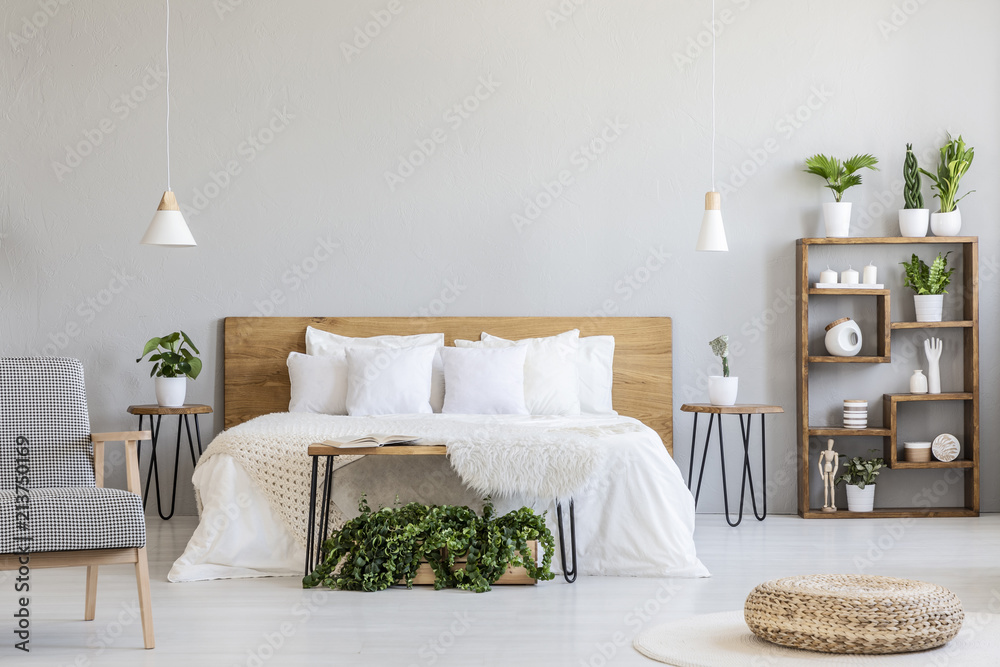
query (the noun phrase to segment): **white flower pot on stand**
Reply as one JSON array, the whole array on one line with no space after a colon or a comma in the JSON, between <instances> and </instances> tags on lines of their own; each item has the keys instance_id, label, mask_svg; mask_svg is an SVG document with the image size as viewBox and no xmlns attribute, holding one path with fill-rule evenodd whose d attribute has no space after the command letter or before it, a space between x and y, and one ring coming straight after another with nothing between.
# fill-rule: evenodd
<instances>
[{"instance_id":1,"label":"white flower pot on stand","mask_svg":"<svg viewBox=\"0 0 1000 667\"><path fill-rule=\"evenodd\" d=\"M957 236L961 228L961 215L960 211L957 207L955 210L945 213L939 212L931 214L931 219L930 223L931 229L935 236Z\"/></svg>"},{"instance_id":2,"label":"white flower pot on stand","mask_svg":"<svg viewBox=\"0 0 1000 667\"><path fill-rule=\"evenodd\" d=\"M941 295L914 295L914 299L917 322L938 322L942 321L943 302L943 294Z\"/></svg>"},{"instance_id":3,"label":"white flower pot on stand","mask_svg":"<svg viewBox=\"0 0 1000 667\"><path fill-rule=\"evenodd\" d=\"M736 402L738 391L738 377L709 376L709 399L711 404L717 406L733 406Z\"/></svg>"},{"instance_id":4,"label":"white flower pot on stand","mask_svg":"<svg viewBox=\"0 0 1000 667\"><path fill-rule=\"evenodd\" d=\"M186 393L186 377L155 377L155 390L158 405L162 407L179 407L184 405Z\"/></svg>"},{"instance_id":5,"label":"white flower pot on stand","mask_svg":"<svg viewBox=\"0 0 1000 667\"><path fill-rule=\"evenodd\" d=\"M873 511L875 488L876 484L867 484L863 490L855 485L847 485L848 512L869 512Z\"/></svg>"},{"instance_id":6,"label":"white flower pot on stand","mask_svg":"<svg viewBox=\"0 0 1000 667\"><path fill-rule=\"evenodd\" d=\"M898 217L901 236L915 238L927 236L930 214L929 209L900 209L898 212Z\"/></svg>"},{"instance_id":7,"label":"white flower pot on stand","mask_svg":"<svg viewBox=\"0 0 1000 667\"><path fill-rule=\"evenodd\" d=\"M851 212L852 203L848 202L827 202L823 204L823 215L827 238L844 238L849 236Z\"/></svg>"}]
</instances>

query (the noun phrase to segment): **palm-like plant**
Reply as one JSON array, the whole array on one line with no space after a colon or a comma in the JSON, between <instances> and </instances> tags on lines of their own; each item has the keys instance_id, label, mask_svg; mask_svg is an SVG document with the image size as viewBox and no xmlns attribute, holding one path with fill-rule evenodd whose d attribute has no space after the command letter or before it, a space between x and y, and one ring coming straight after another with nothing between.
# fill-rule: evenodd
<instances>
[{"instance_id":1,"label":"palm-like plant","mask_svg":"<svg viewBox=\"0 0 1000 667\"><path fill-rule=\"evenodd\" d=\"M877 158L869 154L858 154L842 162L838 158L833 158L820 154L816 154L806 160L806 172L814 174L826 179L827 183L826 187L834 193L836 203L841 201L843 193L849 188L862 183L861 175L855 172L865 168L878 171L875 166L878 162Z\"/></svg>"},{"instance_id":2,"label":"palm-like plant","mask_svg":"<svg viewBox=\"0 0 1000 667\"><path fill-rule=\"evenodd\" d=\"M961 135L956 139L952 139L949 134L949 141L940 150L941 156L936 175L920 167L920 172L927 176L933 181L932 188L936 190L935 196L940 202L940 212L945 213L955 210L959 201L975 190L971 191L957 198L960 180L968 172L974 157L974 148L966 146Z\"/></svg>"}]
</instances>

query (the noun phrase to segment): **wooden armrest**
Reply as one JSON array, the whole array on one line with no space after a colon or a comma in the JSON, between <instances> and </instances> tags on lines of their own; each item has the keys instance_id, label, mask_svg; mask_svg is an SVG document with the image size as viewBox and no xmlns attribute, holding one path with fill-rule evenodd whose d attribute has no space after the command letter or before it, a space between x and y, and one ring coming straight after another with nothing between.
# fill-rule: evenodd
<instances>
[{"instance_id":1,"label":"wooden armrest","mask_svg":"<svg viewBox=\"0 0 1000 667\"><path fill-rule=\"evenodd\" d=\"M104 442L124 442L126 446L126 466L127 490L141 496L142 492L138 466L138 454L137 447L138 441L151 439L151 431L145 430L143 431L134 431L91 434L94 451L94 469L96 486L102 487L104 475Z\"/></svg>"},{"instance_id":2,"label":"wooden armrest","mask_svg":"<svg viewBox=\"0 0 1000 667\"><path fill-rule=\"evenodd\" d=\"M151 433L148 429L141 431L114 432L102 433L91 433L92 442L121 442L135 440L151 440Z\"/></svg>"}]
</instances>

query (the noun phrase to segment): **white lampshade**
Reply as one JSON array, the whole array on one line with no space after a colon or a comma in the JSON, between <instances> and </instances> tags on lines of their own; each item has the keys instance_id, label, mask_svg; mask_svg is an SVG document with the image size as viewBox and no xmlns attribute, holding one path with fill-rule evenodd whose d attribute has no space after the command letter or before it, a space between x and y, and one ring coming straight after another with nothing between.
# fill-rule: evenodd
<instances>
[{"instance_id":1,"label":"white lampshade","mask_svg":"<svg viewBox=\"0 0 1000 667\"><path fill-rule=\"evenodd\" d=\"M706 197L705 209L702 220L696 247L696 251L727 252L728 246L721 211L721 195L717 192L707 192Z\"/></svg>"},{"instance_id":2,"label":"white lampshade","mask_svg":"<svg viewBox=\"0 0 1000 667\"><path fill-rule=\"evenodd\" d=\"M142 239L141 244L171 247L185 247L196 246L196 243L188 227L178 206L173 192L166 191L161 200L159 207Z\"/></svg>"}]
</instances>

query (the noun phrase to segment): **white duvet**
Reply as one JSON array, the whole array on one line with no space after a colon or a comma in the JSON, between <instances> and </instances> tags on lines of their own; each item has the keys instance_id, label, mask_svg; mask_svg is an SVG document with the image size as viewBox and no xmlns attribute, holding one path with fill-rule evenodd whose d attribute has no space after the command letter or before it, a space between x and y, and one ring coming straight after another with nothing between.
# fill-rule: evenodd
<instances>
[{"instance_id":1,"label":"white duvet","mask_svg":"<svg viewBox=\"0 0 1000 667\"><path fill-rule=\"evenodd\" d=\"M693 541L694 503L679 470L655 432L631 418L615 416L538 417L507 415L499 417L501 422L538 428L540 432L558 428L606 429L621 425L624 432L602 436L608 456L594 476L574 495L578 562L580 574L655 577L691 577L710 576L697 557ZM193 483L201 501L201 520L183 554L174 564L167 578L173 582L261 576L301 576L305 552L262 492L233 456L222 453L202 459L194 472ZM334 502L345 516L355 516L358 498L364 492L373 506L412 501L481 506L481 498L462 483L443 457L365 457L334 471ZM500 513L525 504L548 513L548 525L556 536L555 502L515 497L495 500ZM497 425L498 416L434 415L434 419ZM294 423L296 415L271 415ZM399 415L400 425L412 420L412 416ZM567 506L564 502L564 524L568 532ZM553 568L559 568L558 541ZM328 417L335 421L358 419L349 417Z\"/></svg>"}]
</instances>

